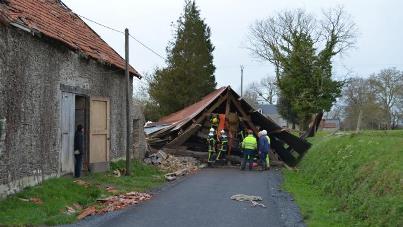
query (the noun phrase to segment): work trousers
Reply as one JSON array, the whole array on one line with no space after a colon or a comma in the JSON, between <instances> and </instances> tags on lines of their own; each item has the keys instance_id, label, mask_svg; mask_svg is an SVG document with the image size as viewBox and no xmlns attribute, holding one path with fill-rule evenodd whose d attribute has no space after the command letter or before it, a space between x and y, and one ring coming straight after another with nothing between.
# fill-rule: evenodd
<instances>
[{"instance_id":1,"label":"work trousers","mask_svg":"<svg viewBox=\"0 0 403 227\"><path fill-rule=\"evenodd\" d=\"M266 170L267 168L267 161L268 153L260 152L259 156L260 162L260 164L263 170Z\"/></svg>"},{"instance_id":2,"label":"work trousers","mask_svg":"<svg viewBox=\"0 0 403 227\"><path fill-rule=\"evenodd\" d=\"M81 176L82 162L82 156L84 155L80 154L78 155L74 155L75 157L74 175L75 178L79 178Z\"/></svg>"},{"instance_id":3,"label":"work trousers","mask_svg":"<svg viewBox=\"0 0 403 227\"><path fill-rule=\"evenodd\" d=\"M243 157L241 165L241 170L244 170L246 166L246 163L250 164L249 165L249 170L252 170L253 162L253 155L254 151L250 150L244 150L243 155Z\"/></svg>"}]
</instances>

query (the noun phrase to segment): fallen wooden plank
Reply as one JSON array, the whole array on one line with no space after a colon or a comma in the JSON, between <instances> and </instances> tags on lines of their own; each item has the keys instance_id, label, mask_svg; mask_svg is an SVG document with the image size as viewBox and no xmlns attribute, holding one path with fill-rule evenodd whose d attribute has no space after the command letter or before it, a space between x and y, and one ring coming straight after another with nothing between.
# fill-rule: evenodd
<instances>
[{"instance_id":1,"label":"fallen wooden plank","mask_svg":"<svg viewBox=\"0 0 403 227\"><path fill-rule=\"evenodd\" d=\"M196 132L201 128L201 125L199 124L192 124L187 130L170 142L166 145L166 147L171 148L181 145L188 139Z\"/></svg>"}]
</instances>

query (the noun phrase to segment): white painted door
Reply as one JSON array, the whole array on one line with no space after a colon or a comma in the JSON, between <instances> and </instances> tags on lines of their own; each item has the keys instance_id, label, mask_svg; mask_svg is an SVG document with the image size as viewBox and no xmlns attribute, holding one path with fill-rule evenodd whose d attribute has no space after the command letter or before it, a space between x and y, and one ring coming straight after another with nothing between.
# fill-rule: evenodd
<instances>
[{"instance_id":1,"label":"white painted door","mask_svg":"<svg viewBox=\"0 0 403 227\"><path fill-rule=\"evenodd\" d=\"M61 174L72 173L74 172L74 152L73 154L74 146L74 134L75 128L74 130L75 104L75 95L72 93L62 92L61 107L61 136L62 148L60 158L60 168Z\"/></svg>"}]
</instances>

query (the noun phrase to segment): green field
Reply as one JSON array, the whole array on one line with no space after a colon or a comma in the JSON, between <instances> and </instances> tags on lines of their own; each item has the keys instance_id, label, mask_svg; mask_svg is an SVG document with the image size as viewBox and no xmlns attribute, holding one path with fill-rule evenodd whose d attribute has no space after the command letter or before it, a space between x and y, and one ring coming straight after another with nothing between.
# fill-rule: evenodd
<instances>
[{"instance_id":1,"label":"green field","mask_svg":"<svg viewBox=\"0 0 403 227\"><path fill-rule=\"evenodd\" d=\"M322 134L309 140L313 145L299 165L297 171L285 171L285 179L284 188L292 193L301 209L306 222L310 226L403 226L403 131L368 131L357 134L347 133L340 135L330 135Z\"/></svg>"},{"instance_id":2,"label":"green field","mask_svg":"<svg viewBox=\"0 0 403 227\"><path fill-rule=\"evenodd\" d=\"M97 198L105 197L112 194L106 191L106 187L112 187L120 192L136 191L143 192L160 185L165 181L162 173L152 166L148 166L138 162L133 162L132 169L132 176L115 177L112 172L104 173L91 174L80 179L90 184L86 186L82 186L72 181L76 180L71 177L63 177L48 180L39 185L27 188L21 192L0 201L0 225L40 225L42 224L51 225L71 223L76 220L76 214L70 215L65 213L67 206L71 206L75 203L85 207L95 203ZM110 165L112 170L124 167L124 161L119 161ZM44 203L38 204L27 201L31 198L38 198Z\"/></svg>"}]
</instances>

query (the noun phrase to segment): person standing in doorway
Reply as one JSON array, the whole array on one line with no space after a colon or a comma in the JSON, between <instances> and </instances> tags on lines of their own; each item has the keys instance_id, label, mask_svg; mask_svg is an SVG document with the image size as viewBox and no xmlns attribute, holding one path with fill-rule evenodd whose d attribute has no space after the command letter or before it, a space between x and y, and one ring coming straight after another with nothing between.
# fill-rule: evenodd
<instances>
[{"instance_id":1,"label":"person standing in doorway","mask_svg":"<svg viewBox=\"0 0 403 227\"><path fill-rule=\"evenodd\" d=\"M75 178L79 178L81 176L82 162L84 150L84 138L83 127L81 124L77 126L77 127L74 138L74 153L75 161L74 176Z\"/></svg>"},{"instance_id":2,"label":"person standing in doorway","mask_svg":"<svg viewBox=\"0 0 403 227\"><path fill-rule=\"evenodd\" d=\"M241 165L241 170L245 170L246 164L248 161L249 165L249 170L252 170L253 162L253 156L255 155L257 148L257 143L256 139L253 134L253 131L249 129L248 130L248 136L246 137L245 138L242 143L243 159Z\"/></svg>"}]
</instances>

